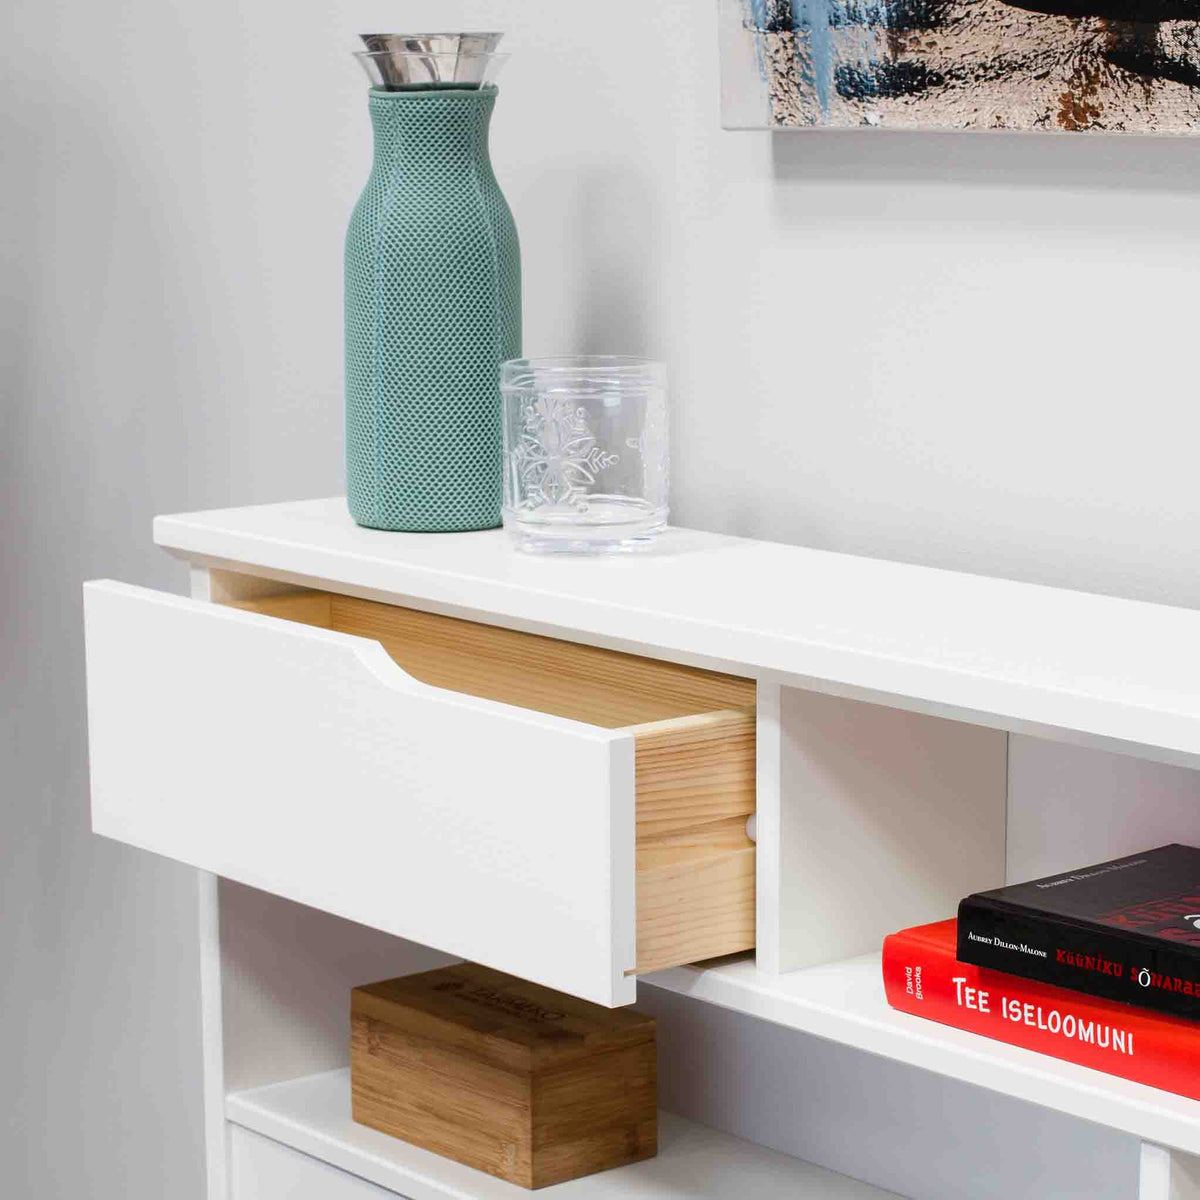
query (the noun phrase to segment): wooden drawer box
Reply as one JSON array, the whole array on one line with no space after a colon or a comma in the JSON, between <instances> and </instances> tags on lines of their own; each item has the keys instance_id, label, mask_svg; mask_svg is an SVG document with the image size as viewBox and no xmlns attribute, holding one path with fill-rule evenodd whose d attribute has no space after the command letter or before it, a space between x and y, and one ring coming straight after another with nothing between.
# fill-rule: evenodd
<instances>
[{"instance_id":1,"label":"wooden drawer box","mask_svg":"<svg viewBox=\"0 0 1200 1200\"><path fill-rule=\"evenodd\" d=\"M226 607L103 580L85 585L93 826L98 833L611 1007L634 1000L633 974L751 948L754 943L754 847L744 828L755 804L754 681L326 592L296 592Z\"/></svg>"}]
</instances>

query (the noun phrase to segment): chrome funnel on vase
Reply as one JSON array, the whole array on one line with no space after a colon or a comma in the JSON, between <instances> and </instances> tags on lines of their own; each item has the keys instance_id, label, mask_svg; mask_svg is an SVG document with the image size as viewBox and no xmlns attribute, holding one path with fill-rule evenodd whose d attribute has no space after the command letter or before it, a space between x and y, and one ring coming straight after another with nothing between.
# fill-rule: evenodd
<instances>
[{"instance_id":1,"label":"chrome funnel on vase","mask_svg":"<svg viewBox=\"0 0 1200 1200\"><path fill-rule=\"evenodd\" d=\"M354 54L374 87L385 91L450 90L476 89L494 82L509 55L497 53L496 48L504 34L497 32L471 32L467 33L428 33L422 34L372 33L359 35L367 49Z\"/></svg>"}]
</instances>

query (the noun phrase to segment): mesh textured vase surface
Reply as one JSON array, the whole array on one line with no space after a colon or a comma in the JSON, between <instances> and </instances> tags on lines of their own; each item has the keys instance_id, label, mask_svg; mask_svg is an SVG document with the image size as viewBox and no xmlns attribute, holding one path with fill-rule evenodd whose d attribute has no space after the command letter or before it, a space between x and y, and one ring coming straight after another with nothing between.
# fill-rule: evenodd
<instances>
[{"instance_id":1,"label":"mesh textured vase surface","mask_svg":"<svg viewBox=\"0 0 1200 1200\"><path fill-rule=\"evenodd\" d=\"M359 525L392 530L453 532L500 525L502 483L499 363L521 353L520 249L511 213L495 179L488 154L488 128L498 89L489 86L476 89L369 92L369 108L375 136L372 173L353 213L346 239L346 426L348 499L351 515Z\"/></svg>"}]
</instances>

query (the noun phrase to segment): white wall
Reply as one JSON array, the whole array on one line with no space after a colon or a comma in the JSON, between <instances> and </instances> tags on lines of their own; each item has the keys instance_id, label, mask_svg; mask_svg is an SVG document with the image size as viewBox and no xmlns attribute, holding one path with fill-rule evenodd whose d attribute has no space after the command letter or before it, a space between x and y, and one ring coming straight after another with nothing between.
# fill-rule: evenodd
<instances>
[{"instance_id":1,"label":"white wall","mask_svg":"<svg viewBox=\"0 0 1200 1200\"><path fill-rule=\"evenodd\" d=\"M1197 409L1192 394L1200 141L1043 139L1004 135L730 135L719 130L715 6L707 0L372 2L10 0L0 79L0 204L3 208L2 631L5 720L0 732L0 1096L0 1159L18 1197L197 1197L200 1155L191 881L186 871L90 837L87 824L78 582L98 574L182 589L184 575L149 545L153 512L332 493L341 487L341 232L368 166L363 88L346 54L356 29L371 26L507 27L514 53L497 110L493 151L523 237L528 351L607 349L662 355L674 379L675 518L704 527L1193 605L1200 602L1195 562Z\"/></svg>"}]
</instances>

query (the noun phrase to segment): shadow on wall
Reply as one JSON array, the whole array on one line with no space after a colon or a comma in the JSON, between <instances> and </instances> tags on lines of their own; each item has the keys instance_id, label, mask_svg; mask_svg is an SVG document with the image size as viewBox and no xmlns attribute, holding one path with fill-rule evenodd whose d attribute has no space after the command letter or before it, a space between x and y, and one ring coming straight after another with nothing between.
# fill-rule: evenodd
<instances>
[{"instance_id":1,"label":"shadow on wall","mask_svg":"<svg viewBox=\"0 0 1200 1200\"><path fill-rule=\"evenodd\" d=\"M1186 194L1200 192L1200 137L1045 134L994 132L940 132L814 131L770 133L773 174L777 181L947 183L993 187L1001 186Z\"/></svg>"}]
</instances>

